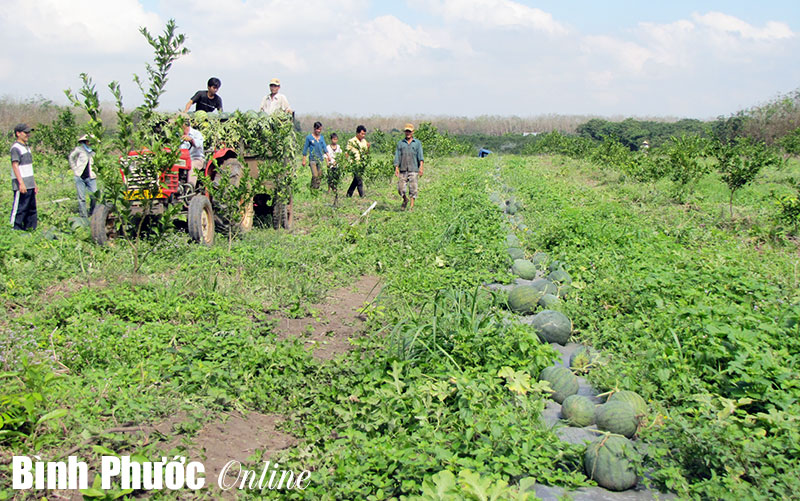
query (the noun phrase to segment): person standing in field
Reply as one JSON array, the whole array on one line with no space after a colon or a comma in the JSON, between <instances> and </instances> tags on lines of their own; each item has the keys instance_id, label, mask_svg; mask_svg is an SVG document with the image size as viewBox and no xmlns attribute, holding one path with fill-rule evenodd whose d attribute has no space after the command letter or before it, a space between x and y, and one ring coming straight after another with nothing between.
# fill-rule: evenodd
<instances>
[{"instance_id":1,"label":"person standing in field","mask_svg":"<svg viewBox=\"0 0 800 501\"><path fill-rule=\"evenodd\" d=\"M184 121L183 130L182 142L180 146L181 149L188 149L191 162L191 168L188 181L192 186L196 186L197 176L197 171L202 171L204 168L204 148L203 144L204 140L203 135L197 130L192 128L188 119Z\"/></svg>"},{"instance_id":2,"label":"person standing in field","mask_svg":"<svg viewBox=\"0 0 800 501\"><path fill-rule=\"evenodd\" d=\"M292 115L292 110L286 97L279 92L281 84L279 79L273 77L269 83L270 93L261 100L260 110L269 114L272 114L280 110Z\"/></svg>"},{"instance_id":3,"label":"person standing in field","mask_svg":"<svg viewBox=\"0 0 800 501\"><path fill-rule=\"evenodd\" d=\"M10 148L13 199L10 223L15 230L35 230L38 224L38 217L36 199L38 188L35 183L34 177L32 153L28 144L29 136L33 129L26 124L20 123L15 126L14 131L16 140Z\"/></svg>"},{"instance_id":4,"label":"person standing in field","mask_svg":"<svg viewBox=\"0 0 800 501\"><path fill-rule=\"evenodd\" d=\"M368 153L370 145L365 138L367 131L365 125L358 125L356 129L356 135L348 141L346 149L347 155L351 157L351 165L358 165L362 160L362 154L365 155ZM361 175L363 173L357 170L353 172L353 179L347 191L347 196L351 198L357 187L359 197L364 197L364 192L363 181Z\"/></svg>"},{"instance_id":5,"label":"person standing in field","mask_svg":"<svg viewBox=\"0 0 800 501\"><path fill-rule=\"evenodd\" d=\"M302 164L304 168L308 160L312 174L311 185L311 190L320 188L321 171L324 159L327 157L327 146L322 135L322 124L318 121L313 124L313 132L306 137L303 147L302 154Z\"/></svg>"},{"instance_id":6,"label":"person standing in field","mask_svg":"<svg viewBox=\"0 0 800 501\"><path fill-rule=\"evenodd\" d=\"M414 128L411 123L407 123L404 128L405 138L398 142L394 158L395 174L398 178L398 192L403 199L401 207L403 209L413 210L414 205L418 189L418 177L423 176L423 167L424 161L423 150L421 142L413 137Z\"/></svg>"},{"instance_id":7,"label":"person standing in field","mask_svg":"<svg viewBox=\"0 0 800 501\"><path fill-rule=\"evenodd\" d=\"M78 144L69 155L68 159L70 167L74 175L75 186L76 185L80 216L84 218L91 216L95 209L96 199L94 195L97 191L97 184L96 175L93 169L94 157L95 153L89 145L89 135L84 134L78 140ZM90 205L90 209L87 213L86 204L86 197L87 191L91 199Z\"/></svg>"},{"instance_id":8,"label":"person standing in field","mask_svg":"<svg viewBox=\"0 0 800 501\"><path fill-rule=\"evenodd\" d=\"M184 110L184 113L188 112L191 106L195 104L195 111L199 111L212 112L217 110L221 113L223 109L222 99L217 93L221 85L221 81L215 77L211 77L207 83L207 90L199 90L194 95L187 103Z\"/></svg>"},{"instance_id":9,"label":"person standing in field","mask_svg":"<svg viewBox=\"0 0 800 501\"><path fill-rule=\"evenodd\" d=\"M326 150L328 162L328 191L333 190L337 196L339 177L341 174L338 166L336 162L336 157L342 152L342 148L338 143L338 135L335 133L330 133L330 144L328 145Z\"/></svg>"}]
</instances>

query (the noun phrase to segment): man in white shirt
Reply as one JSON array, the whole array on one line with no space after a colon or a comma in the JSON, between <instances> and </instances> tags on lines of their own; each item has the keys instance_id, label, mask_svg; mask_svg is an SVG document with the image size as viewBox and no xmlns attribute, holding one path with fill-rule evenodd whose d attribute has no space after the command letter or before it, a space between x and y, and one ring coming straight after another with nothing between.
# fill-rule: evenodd
<instances>
[{"instance_id":1,"label":"man in white shirt","mask_svg":"<svg viewBox=\"0 0 800 501\"><path fill-rule=\"evenodd\" d=\"M270 114L280 110L290 114L292 113L288 100L284 95L279 93L280 87L280 79L274 78L269 82L270 94L263 98L259 110Z\"/></svg>"},{"instance_id":2,"label":"man in white shirt","mask_svg":"<svg viewBox=\"0 0 800 501\"><path fill-rule=\"evenodd\" d=\"M188 149L191 161L192 168L189 172L188 183L195 187L197 179L196 171L204 169L204 147L203 145L204 139L201 133L191 127L189 122L185 121L183 127L183 133L181 147L183 149Z\"/></svg>"}]
</instances>

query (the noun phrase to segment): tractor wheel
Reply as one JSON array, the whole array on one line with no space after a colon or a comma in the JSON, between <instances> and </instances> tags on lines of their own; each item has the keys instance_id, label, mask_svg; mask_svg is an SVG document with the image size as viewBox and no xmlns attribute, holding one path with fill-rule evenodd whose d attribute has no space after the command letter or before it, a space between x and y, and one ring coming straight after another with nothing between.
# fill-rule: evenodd
<instances>
[{"instance_id":1,"label":"tractor wheel","mask_svg":"<svg viewBox=\"0 0 800 501\"><path fill-rule=\"evenodd\" d=\"M116 216L112 213L112 207L104 204L101 204L96 207L91 217L90 226L93 240L99 245L105 245L111 239L115 238L121 234Z\"/></svg>"},{"instance_id":2,"label":"tractor wheel","mask_svg":"<svg viewBox=\"0 0 800 501\"><path fill-rule=\"evenodd\" d=\"M214 240L214 231L215 231L213 210L208 197L201 195L197 195L190 200L188 212L188 232L192 239L199 243L210 246Z\"/></svg>"},{"instance_id":3,"label":"tractor wheel","mask_svg":"<svg viewBox=\"0 0 800 501\"><path fill-rule=\"evenodd\" d=\"M237 158L227 158L221 165L221 173L224 173L228 175L230 180L231 185L238 187L243 175L244 170L241 164Z\"/></svg>"},{"instance_id":4,"label":"tractor wheel","mask_svg":"<svg viewBox=\"0 0 800 501\"><path fill-rule=\"evenodd\" d=\"M220 172L229 176L230 182L233 186L238 187L244 175L244 169L240 161L236 158L229 158L222 162ZM239 231L243 232L247 232L251 230L253 225L254 211L252 200L242 202L242 206L241 219L238 225ZM226 220L223 225L225 228L229 228Z\"/></svg>"}]
</instances>

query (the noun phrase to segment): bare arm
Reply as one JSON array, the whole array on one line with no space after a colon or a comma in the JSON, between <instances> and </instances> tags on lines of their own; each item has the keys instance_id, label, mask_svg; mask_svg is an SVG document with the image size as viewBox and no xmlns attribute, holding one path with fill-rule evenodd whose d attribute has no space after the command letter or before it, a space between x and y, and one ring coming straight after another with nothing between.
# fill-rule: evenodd
<instances>
[{"instance_id":1,"label":"bare arm","mask_svg":"<svg viewBox=\"0 0 800 501\"><path fill-rule=\"evenodd\" d=\"M184 113L188 112L190 108L194 103L191 99L187 102L187 103L184 110Z\"/></svg>"},{"instance_id":2,"label":"bare arm","mask_svg":"<svg viewBox=\"0 0 800 501\"><path fill-rule=\"evenodd\" d=\"M18 182L19 186L19 191L24 194L27 193L27 188L19 170L19 162L12 161L12 167L13 173Z\"/></svg>"}]
</instances>

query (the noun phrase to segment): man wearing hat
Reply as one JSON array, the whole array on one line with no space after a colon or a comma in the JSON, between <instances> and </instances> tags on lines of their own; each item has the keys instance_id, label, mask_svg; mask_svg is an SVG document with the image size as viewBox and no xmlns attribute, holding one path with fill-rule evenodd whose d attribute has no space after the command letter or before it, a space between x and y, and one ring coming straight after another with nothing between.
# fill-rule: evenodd
<instances>
[{"instance_id":1,"label":"man wearing hat","mask_svg":"<svg viewBox=\"0 0 800 501\"><path fill-rule=\"evenodd\" d=\"M280 110L290 114L292 113L288 100L283 94L279 93L280 87L280 79L274 78L269 81L270 94L263 98L259 110L271 114Z\"/></svg>"},{"instance_id":2,"label":"man wearing hat","mask_svg":"<svg viewBox=\"0 0 800 501\"><path fill-rule=\"evenodd\" d=\"M93 169L93 162L95 153L89 145L90 139L90 135L84 134L78 140L78 144L68 157L70 167L74 175L74 179L77 191L77 196L79 204L79 212L82 218L87 218L92 214L95 208L97 187L96 175ZM90 205L90 210L87 214L86 205L86 193L89 192L91 200Z\"/></svg>"},{"instance_id":3,"label":"man wearing hat","mask_svg":"<svg viewBox=\"0 0 800 501\"><path fill-rule=\"evenodd\" d=\"M36 195L38 188L35 184L34 178L32 154L28 145L29 135L33 129L26 124L18 123L14 129L16 140L10 149L13 199L10 221L13 228L17 230L37 229L38 220L36 202Z\"/></svg>"},{"instance_id":4,"label":"man wearing hat","mask_svg":"<svg viewBox=\"0 0 800 501\"><path fill-rule=\"evenodd\" d=\"M394 158L395 174L398 178L398 192L403 199L401 208L412 210L417 196L418 178L423 175L423 168L424 160L422 144L418 139L413 138L414 127L411 123L407 123L404 128L405 138L398 142ZM408 191L408 195L406 195L406 186Z\"/></svg>"}]
</instances>

